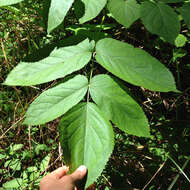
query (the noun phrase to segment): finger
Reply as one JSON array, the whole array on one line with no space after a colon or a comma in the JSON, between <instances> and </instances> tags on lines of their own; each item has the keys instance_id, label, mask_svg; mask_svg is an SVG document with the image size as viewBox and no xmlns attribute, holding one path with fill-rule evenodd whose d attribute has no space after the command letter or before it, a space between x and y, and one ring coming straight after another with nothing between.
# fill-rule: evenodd
<instances>
[{"instance_id":1,"label":"finger","mask_svg":"<svg viewBox=\"0 0 190 190\"><path fill-rule=\"evenodd\" d=\"M86 166L82 165L76 170L74 170L76 171L69 176L71 176L73 181L82 180L85 176L87 174L87 170Z\"/></svg>"},{"instance_id":2,"label":"finger","mask_svg":"<svg viewBox=\"0 0 190 190\"><path fill-rule=\"evenodd\" d=\"M52 175L56 177L58 179L59 179L64 176L65 176L68 171L68 167L67 166L63 166L50 173L50 175Z\"/></svg>"},{"instance_id":3,"label":"finger","mask_svg":"<svg viewBox=\"0 0 190 190\"><path fill-rule=\"evenodd\" d=\"M77 188L77 190L82 190L84 189L87 177L87 170L86 166L83 165L79 167L75 172L70 175L72 182Z\"/></svg>"}]
</instances>

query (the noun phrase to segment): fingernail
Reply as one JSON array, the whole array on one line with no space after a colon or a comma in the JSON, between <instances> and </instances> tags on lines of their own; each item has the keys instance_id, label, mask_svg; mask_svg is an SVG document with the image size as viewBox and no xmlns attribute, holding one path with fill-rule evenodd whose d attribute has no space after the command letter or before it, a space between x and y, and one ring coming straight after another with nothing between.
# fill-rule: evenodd
<instances>
[{"instance_id":1,"label":"fingernail","mask_svg":"<svg viewBox=\"0 0 190 190\"><path fill-rule=\"evenodd\" d=\"M64 165L65 166L62 166L63 169L68 171L69 169L69 167Z\"/></svg>"},{"instance_id":2,"label":"fingernail","mask_svg":"<svg viewBox=\"0 0 190 190\"><path fill-rule=\"evenodd\" d=\"M83 172L87 170L86 166L82 165L76 170Z\"/></svg>"}]
</instances>

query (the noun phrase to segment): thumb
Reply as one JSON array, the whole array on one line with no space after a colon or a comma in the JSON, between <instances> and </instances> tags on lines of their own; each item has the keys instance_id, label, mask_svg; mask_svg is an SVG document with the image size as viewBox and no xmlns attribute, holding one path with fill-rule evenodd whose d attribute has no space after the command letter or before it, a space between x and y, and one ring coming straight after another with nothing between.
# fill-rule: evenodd
<instances>
[{"instance_id":1,"label":"thumb","mask_svg":"<svg viewBox=\"0 0 190 190\"><path fill-rule=\"evenodd\" d=\"M84 189L87 177L87 170L86 166L82 165L76 170L75 171L75 172L70 175L71 179L72 179L72 183L76 186L78 190L80 190Z\"/></svg>"}]
</instances>

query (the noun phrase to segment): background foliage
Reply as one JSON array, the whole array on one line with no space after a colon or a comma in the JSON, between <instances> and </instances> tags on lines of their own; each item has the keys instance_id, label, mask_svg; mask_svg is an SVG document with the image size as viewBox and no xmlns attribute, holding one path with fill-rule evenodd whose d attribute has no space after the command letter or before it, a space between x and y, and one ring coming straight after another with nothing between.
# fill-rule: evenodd
<instances>
[{"instance_id":1,"label":"background foliage","mask_svg":"<svg viewBox=\"0 0 190 190\"><path fill-rule=\"evenodd\" d=\"M84 1L70 1L61 7L52 0L50 4L38 1L34 3L27 1L11 6L8 1L1 1L0 25L1 31L1 57L2 61L1 70L1 82L5 81L7 74L18 64L13 75L6 79L6 83L10 85L19 85L31 87L11 87L1 86L0 98L1 124L1 172L3 177L0 179L4 188L37 188L41 177L45 174L45 168L52 169L49 165L55 168L61 161L61 149L58 143L57 127L59 119L44 125L44 123L52 120L66 112L83 98L87 90L88 83L82 75L70 75L64 79L59 78L71 73L84 75L90 78L93 70L93 75L102 73L109 74L105 69L124 80L122 85L118 79L104 75L98 75L92 78L90 92L91 96L94 101L119 128L133 135L126 134L114 127L115 134L115 148L106 167L98 181L91 188L103 189L107 188L114 189L146 189L188 189L189 183L188 172L189 150L189 66L188 62L189 34L189 1L167 1L163 0L158 2L129 0L125 1ZM54 110L55 115L50 118L48 114L37 119L38 123L29 117L35 108L35 101L39 104L41 97L55 89L59 92L74 84L81 95L69 93L71 97L76 96L78 100L71 106L69 102L68 108L60 113ZM142 106L149 121L151 133L151 138L145 138L132 136L149 136L145 131L144 135L139 131L123 127L126 120L121 120L121 114L128 110L121 104L131 104L139 110L138 104L132 99L128 102L131 95ZM85 108L89 107L92 112L91 117L95 114L103 115L90 103L78 105L68 112L61 122L66 126L71 122L74 116L84 120L76 115L85 115ZM118 54L120 63L125 64L133 61L136 66L135 70L132 65L127 70L116 68L111 62L117 62ZM25 123L32 124L43 124L36 127L21 126L27 107L38 95L38 98L32 103L34 106L28 109ZM59 70L63 63L71 62L75 64L80 61L80 65L76 70L76 65L71 66L63 73L59 74ZM35 76L31 75L40 69L35 65L43 64L44 61L49 68ZM102 84L104 89L110 97L109 102L107 97L97 95L98 90L102 90ZM161 93L152 91L176 91L173 75L180 93ZM144 59L145 65L150 62L150 70L140 67ZM120 97L115 102L111 89ZM57 73L55 67L51 70L52 59L57 65ZM96 56L90 61L95 44ZM127 78L133 70L139 74ZM63 151L67 151L65 144L70 142L62 143ZM30 85L40 84L46 82L50 82L36 87ZM89 178L95 179L103 168L95 174L97 175ZM111 149L105 148L110 156ZM61 134L68 133L68 127ZM83 11L88 2L90 6ZM126 122L133 123L128 117ZM182 175L176 175L181 169ZM119 101L122 96L129 96ZM102 39L109 36L113 39ZM145 127L147 127L147 121L144 121ZM67 163L73 160L69 157ZM50 6L48 14L46 10ZM79 83L73 83L74 79ZM83 67L81 71L75 72ZM56 12L57 17L53 18ZM36 113L35 118L40 114ZM90 41L84 39L88 37ZM52 75L48 74L56 71ZM93 142L85 139L89 143ZM27 62L36 62L31 64ZM109 133L104 131L105 135ZM131 115L135 114L134 110Z\"/></svg>"}]
</instances>

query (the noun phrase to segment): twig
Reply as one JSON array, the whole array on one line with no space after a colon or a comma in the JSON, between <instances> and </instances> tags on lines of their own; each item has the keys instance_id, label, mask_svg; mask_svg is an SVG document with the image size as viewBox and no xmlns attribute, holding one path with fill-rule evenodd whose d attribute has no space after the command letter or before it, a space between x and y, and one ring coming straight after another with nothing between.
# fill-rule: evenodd
<instances>
[{"instance_id":1,"label":"twig","mask_svg":"<svg viewBox=\"0 0 190 190\"><path fill-rule=\"evenodd\" d=\"M29 132L29 135L28 133L29 137L29 147L31 159L32 162L32 154L31 141L31 126L29 126L29 130L28 128Z\"/></svg>"},{"instance_id":2,"label":"twig","mask_svg":"<svg viewBox=\"0 0 190 190\"><path fill-rule=\"evenodd\" d=\"M1 43L1 47L5 60L6 64L9 70L9 68L8 61L4 47L3 41L1 37L0 39Z\"/></svg>"},{"instance_id":3,"label":"twig","mask_svg":"<svg viewBox=\"0 0 190 190\"><path fill-rule=\"evenodd\" d=\"M111 188L112 186L112 185L106 177L102 174L103 177L109 185Z\"/></svg>"},{"instance_id":4,"label":"twig","mask_svg":"<svg viewBox=\"0 0 190 190\"><path fill-rule=\"evenodd\" d=\"M10 128L11 129L21 121L23 120L25 116L24 116L21 118L16 122L9 128L0 136L0 140L3 139L7 132L9 132Z\"/></svg>"},{"instance_id":5,"label":"twig","mask_svg":"<svg viewBox=\"0 0 190 190\"><path fill-rule=\"evenodd\" d=\"M142 190L145 190L146 188L152 181L163 167L165 165L166 161L159 167L159 168L156 172L148 182L143 188Z\"/></svg>"},{"instance_id":6,"label":"twig","mask_svg":"<svg viewBox=\"0 0 190 190\"><path fill-rule=\"evenodd\" d=\"M17 98L18 98L18 101L21 106L24 112L24 107L23 107L21 99L20 100L18 89L14 86L12 87L15 89Z\"/></svg>"},{"instance_id":7,"label":"twig","mask_svg":"<svg viewBox=\"0 0 190 190\"><path fill-rule=\"evenodd\" d=\"M63 153L60 142L59 143L59 153L60 161L62 164L63 167L62 157Z\"/></svg>"}]
</instances>

